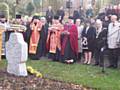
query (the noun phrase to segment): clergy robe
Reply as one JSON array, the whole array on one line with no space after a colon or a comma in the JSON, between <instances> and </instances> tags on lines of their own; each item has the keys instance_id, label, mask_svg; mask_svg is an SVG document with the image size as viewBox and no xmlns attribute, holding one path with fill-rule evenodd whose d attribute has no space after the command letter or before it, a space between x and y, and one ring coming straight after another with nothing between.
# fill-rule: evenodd
<instances>
[{"instance_id":1,"label":"clergy robe","mask_svg":"<svg viewBox=\"0 0 120 90\"><path fill-rule=\"evenodd\" d=\"M47 49L49 53L49 58L53 59L53 61L59 61L61 56L60 57L61 43L60 39L61 37L61 33L63 29L63 25L59 23L60 24L54 24L50 27L48 31L47 43L46 46L47 44Z\"/></svg>"},{"instance_id":2,"label":"clergy robe","mask_svg":"<svg viewBox=\"0 0 120 90\"><path fill-rule=\"evenodd\" d=\"M78 51L78 33L76 25L72 24L73 25L66 24L64 28L64 29L61 40L62 40L62 52L61 50L62 58L62 62L66 62L64 61L69 60L73 59L75 63L77 57ZM68 34L66 34L66 31L70 33Z\"/></svg>"},{"instance_id":3,"label":"clergy robe","mask_svg":"<svg viewBox=\"0 0 120 90\"><path fill-rule=\"evenodd\" d=\"M29 47L29 54L31 59L35 60L39 59L42 55L42 51L41 53L42 49L42 41L44 37L44 31L42 29L42 23L40 22L39 21L36 25L33 23L30 24L31 30L30 40Z\"/></svg>"}]
</instances>

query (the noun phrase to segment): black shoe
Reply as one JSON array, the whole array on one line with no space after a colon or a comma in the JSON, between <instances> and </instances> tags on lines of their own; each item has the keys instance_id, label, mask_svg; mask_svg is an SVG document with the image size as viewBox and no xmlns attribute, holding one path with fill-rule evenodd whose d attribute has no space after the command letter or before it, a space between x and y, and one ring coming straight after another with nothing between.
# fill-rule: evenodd
<instances>
[{"instance_id":1,"label":"black shoe","mask_svg":"<svg viewBox=\"0 0 120 90\"><path fill-rule=\"evenodd\" d=\"M103 65L98 65L101 67L106 67Z\"/></svg>"},{"instance_id":2,"label":"black shoe","mask_svg":"<svg viewBox=\"0 0 120 90\"><path fill-rule=\"evenodd\" d=\"M100 64L96 63L92 66L98 66Z\"/></svg>"},{"instance_id":3,"label":"black shoe","mask_svg":"<svg viewBox=\"0 0 120 90\"><path fill-rule=\"evenodd\" d=\"M58 62L58 60L57 59L53 59L54 62Z\"/></svg>"},{"instance_id":4,"label":"black shoe","mask_svg":"<svg viewBox=\"0 0 120 90\"><path fill-rule=\"evenodd\" d=\"M113 67L115 66L111 65L106 68L115 68Z\"/></svg>"}]
</instances>

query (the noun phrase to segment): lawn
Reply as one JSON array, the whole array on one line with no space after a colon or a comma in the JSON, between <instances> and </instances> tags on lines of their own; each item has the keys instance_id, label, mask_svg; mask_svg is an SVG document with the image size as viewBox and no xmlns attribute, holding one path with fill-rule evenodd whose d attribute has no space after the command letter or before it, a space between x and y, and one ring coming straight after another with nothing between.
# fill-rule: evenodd
<instances>
[{"instance_id":1,"label":"lawn","mask_svg":"<svg viewBox=\"0 0 120 90\"><path fill-rule=\"evenodd\" d=\"M106 69L106 74L102 74L101 72L101 68L100 67L96 67L91 65L90 66L86 65L82 65L78 63L77 64L69 65L63 64L58 62L54 62L46 59L47 60L44 59L40 60L28 60L27 65L27 66L31 66L41 72L45 78L57 80L71 83L83 85L89 87L95 88L95 90L120 90L120 70L118 69ZM6 61L4 60L0 62L0 69L5 68L6 64Z\"/></svg>"}]
</instances>

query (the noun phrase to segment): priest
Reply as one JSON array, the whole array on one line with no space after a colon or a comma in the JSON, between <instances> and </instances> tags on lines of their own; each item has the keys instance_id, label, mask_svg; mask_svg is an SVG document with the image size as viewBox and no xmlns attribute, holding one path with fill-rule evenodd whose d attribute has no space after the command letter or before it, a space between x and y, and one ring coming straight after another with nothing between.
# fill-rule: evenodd
<instances>
[{"instance_id":1,"label":"priest","mask_svg":"<svg viewBox=\"0 0 120 90\"><path fill-rule=\"evenodd\" d=\"M74 19L73 21L74 18L70 16L68 20L68 22L64 27L64 31L63 31L61 36L62 36L61 40L62 38L62 50L61 48L62 52L61 50L62 58L62 62L64 62L70 64L76 62L76 60L78 53L78 33L76 25L74 23Z\"/></svg>"},{"instance_id":2,"label":"priest","mask_svg":"<svg viewBox=\"0 0 120 90\"><path fill-rule=\"evenodd\" d=\"M54 61L59 61L61 58L60 51L61 53L61 43L60 39L61 37L61 33L63 30L63 26L60 22L59 20L59 16L54 16L53 22L51 26L50 28L49 26L47 41L47 49L49 53L49 58L53 60Z\"/></svg>"},{"instance_id":3,"label":"priest","mask_svg":"<svg viewBox=\"0 0 120 90\"><path fill-rule=\"evenodd\" d=\"M41 43L43 38L42 29L42 24L40 20L39 21L39 16L33 16L33 18L30 25L30 37L29 50L29 54L31 59L34 60L39 60L41 56L42 52L41 53L42 49L42 45L41 47L42 44Z\"/></svg>"}]
</instances>

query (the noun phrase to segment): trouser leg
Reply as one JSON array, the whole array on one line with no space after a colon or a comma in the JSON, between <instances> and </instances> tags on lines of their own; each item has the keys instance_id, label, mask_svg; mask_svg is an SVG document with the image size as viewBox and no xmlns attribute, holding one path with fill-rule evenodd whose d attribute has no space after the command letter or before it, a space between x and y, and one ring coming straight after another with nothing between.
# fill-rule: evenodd
<instances>
[{"instance_id":1,"label":"trouser leg","mask_svg":"<svg viewBox=\"0 0 120 90\"><path fill-rule=\"evenodd\" d=\"M113 59L113 63L115 68L119 67L118 66L118 49L114 49L113 54L114 54Z\"/></svg>"},{"instance_id":2,"label":"trouser leg","mask_svg":"<svg viewBox=\"0 0 120 90\"><path fill-rule=\"evenodd\" d=\"M100 66L104 66L104 51L102 52L100 52Z\"/></svg>"},{"instance_id":3,"label":"trouser leg","mask_svg":"<svg viewBox=\"0 0 120 90\"><path fill-rule=\"evenodd\" d=\"M100 50L98 49L96 49L95 52L94 56L95 54L95 64L98 65L99 65L100 59Z\"/></svg>"}]
</instances>

